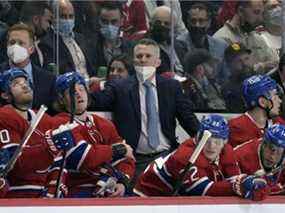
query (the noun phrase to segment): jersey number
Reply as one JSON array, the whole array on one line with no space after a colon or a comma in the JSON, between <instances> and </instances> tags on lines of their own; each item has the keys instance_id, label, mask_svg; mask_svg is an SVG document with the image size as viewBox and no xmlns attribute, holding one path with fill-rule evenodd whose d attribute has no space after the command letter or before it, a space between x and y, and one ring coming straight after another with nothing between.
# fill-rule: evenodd
<instances>
[{"instance_id":1,"label":"jersey number","mask_svg":"<svg viewBox=\"0 0 285 213\"><path fill-rule=\"evenodd\" d=\"M198 180L199 178L197 175L196 177L198 170L196 166L192 166L189 170L189 173L191 173L190 178L192 182L194 182Z\"/></svg>"},{"instance_id":2,"label":"jersey number","mask_svg":"<svg viewBox=\"0 0 285 213\"><path fill-rule=\"evenodd\" d=\"M5 130L1 130L0 133L0 141L3 143L9 143L10 142L10 138L9 133L7 129L3 129Z\"/></svg>"}]
</instances>

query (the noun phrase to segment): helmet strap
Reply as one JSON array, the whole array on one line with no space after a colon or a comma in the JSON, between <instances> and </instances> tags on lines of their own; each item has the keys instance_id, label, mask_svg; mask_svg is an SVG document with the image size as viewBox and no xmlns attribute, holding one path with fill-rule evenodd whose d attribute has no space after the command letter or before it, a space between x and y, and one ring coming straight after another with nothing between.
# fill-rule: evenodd
<instances>
[{"instance_id":1,"label":"helmet strap","mask_svg":"<svg viewBox=\"0 0 285 213\"><path fill-rule=\"evenodd\" d=\"M268 97L262 96L260 96L260 98L263 97L265 100L266 98L266 101L270 102L270 106L269 107L267 103L265 107L260 105L259 100L258 103L258 107L259 107L264 110L265 110L267 118L271 118L270 112L273 107L273 103L272 100L267 98Z\"/></svg>"}]
</instances>

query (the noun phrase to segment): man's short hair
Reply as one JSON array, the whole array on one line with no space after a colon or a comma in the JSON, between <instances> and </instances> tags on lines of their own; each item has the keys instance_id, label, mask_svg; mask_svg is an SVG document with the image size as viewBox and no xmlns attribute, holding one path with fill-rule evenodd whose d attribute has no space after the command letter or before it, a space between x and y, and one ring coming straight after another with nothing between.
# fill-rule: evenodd
<instances>
[{"instance_id":1,"label":"man's short hair","mask_svg":"<svg viewBox=\"0 0 285 213\"><path fill-rule=\"evenodd\" d=\"M119 10L122 15L123 13L123 6L122 2L114 1L103 1L105 2L100 2L98 10L98 12L99 16L101 12L103 10L101 9L112 10Z\"/></svg>"},{"instance_id":2,"label":"man's short hair","mask_svg":"<svg viewBox=\"0 0 285 213\"><path fill-rule=\"evenodd\" d=\"M214 59L206 49L196 49L192 51L190 51L188 52L185 57L184 60L185 69L184 69L187 73L192 74L198 65L200 65L204 63L208 63L212 61L216 61Z\"/></svg>"},{"instance_id":3,"label":"man's short hair","mask_svg":"<svg viewBox=\"0 0 285 213\"><path fill-rule=\"evenodd\" d=\"M134 49L139 45L154 46L155 50L155 54L159 57L160 57L160 48L157 42L153 40L148 38L144 38L144 39L139 40L134 47Z\"/></svg>"},{"instance_id":4,"label":"man's short hair","mask_svg":"<svg viewBox=\"0 0 285 213\"><path fill-rule=\"evenodd\" d=\"M204 10L206 11L209 18L211 18L212 15L211 6L210 2L206 1L192 1L194 2L189 2L190 4L188 8L190 8L187 11L187 17L189 17L190 13L191 10L194 9Z\"/></svg>"},{"instance_id":5,"label":"man's short hair","mask_svg":"<svg viewBox=\"0 0 285 213\"><path fill-rule=\"evenodd\" d=\"M52 10L47 3L48 2L42 1L31 1L24 3L24 4L21 9L20 17L20 21L27 23L27 22L31 22L33 17L36 16L43 16L45 12L45 9L52 11Z\"/></svg>"},{"instance_id":6,"label":"man's short hair","mask_svg":"<svg viewBox=\"0 0 285 213\"><path fill-rule=\"evenodd\" d=\"M29 35L30 41L32 45L34 41L34 33L33 29L29 26L23 23L19 23L17 24L16 24L12 26L8 29L7 36L7 40L8 40L11 33L11 32L16 31L26 31Z\"/></svg>"}]
</instances>

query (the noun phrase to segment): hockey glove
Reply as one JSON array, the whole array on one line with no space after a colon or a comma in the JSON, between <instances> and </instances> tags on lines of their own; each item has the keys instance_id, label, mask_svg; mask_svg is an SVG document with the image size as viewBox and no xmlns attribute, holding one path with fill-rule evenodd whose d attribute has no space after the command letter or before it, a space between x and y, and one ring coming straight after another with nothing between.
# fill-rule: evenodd
<instances>
[{"instance_id":1,"label":"hockey glove","mask_svg":"<svg viewBox=\"0 0 285 213\"><path fill-rule=\"evenodd\" d=\"M0 174L2 170L3 171L8 163L8 162L10 158L10 152L6 149L0 149Z\"/></svg>"},{"instance_id":2,"label":"hockey glove","mask_svg":"<svg viewBox=\"0 0 285 213\"><path fill-rule=\"evenodd\" d=\"M255 176L239 175L235 180L233 184L233 189L237 195L238 195L244 198L249 199L256 201L260 201L265 199L269 194L269 188L265 179L256 177Z\"/></svg>"},{"instance_id":3,"label":"hockey glove","mask_svg":"<svg viewBox=\"0 0 285 213\"><path fill-rule=\"evenodd\" d=\"M133 154L133 150L130 145L127 144L123 141L124 142L112 144L112 164L116 164L116 162L121 160L125 158L130 158L134 160L135 160L135 158Z\"/></svg>"},{"instance_id":4,"label":"hockey glove","mask_svg":"<svg viewBox=\"0 0 285 213\"><path fill-rule=\"evenodd\" d=\"M117 144L113 144L112 147L112 153L113 159L112 161L114 162L124 158L127 152L127 148L126 148L125 144L121 143L115 143Z\"/></svg>"},{"instance_id":5,"label":"hockey glove","mask_svg":"<svg viewBox=\"0 0 285 213\"><path fill-rule=\"evenodd\" d=\"M46 139L50 149L55 155L60 151L62 150L66 151L73 147L75 144L75 140L72 134L72 129L73 129L78 126L78 124L72 123L73 124L69 124L58 126L60 127L52 131L50 130L49 129L46 133Z\"/></svg>"},{"instance_id":6,"label":"hockey glove","mask_svg":"<svg viewBox=\"0 0 285 213\"><path fill-rule=\"evenodd\" d=\"M102 174L100 177L100 178L97 183L94 191L93 194L96 197L108 197L115 192L115 188L117 183L117 179L113 177L106 174Z\"/></svg>"}]
</instances>

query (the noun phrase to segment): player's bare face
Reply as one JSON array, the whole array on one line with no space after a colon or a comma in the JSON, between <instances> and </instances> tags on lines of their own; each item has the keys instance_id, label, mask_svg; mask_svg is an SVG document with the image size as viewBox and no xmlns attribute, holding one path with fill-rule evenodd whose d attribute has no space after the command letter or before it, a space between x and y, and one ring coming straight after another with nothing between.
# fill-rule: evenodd
<instances>
[{"instance_id":1,"label":"player's bare face","mask_svg":"<svg viewBox=\"0 0 285 213\"><path fill-rule=\"evenodd\" d=\"M209 138L203 150L203 152L205 156L208 160L212 162L213 161L218 157L220 153L224 146L225 142L225 140L220 138L212 137L210 138Z\"/></svg>"},{"instance_id":2,"label":"player's bare face","mask_svg":"<svg viewBox=\"0 0 285 213\"><path fill-rule=\"evenodd\" d=\"M263 155L263 163L265 167L270 168L274 167L275 165L279 163L283 155L284 151L284 149L280 147L278 147L271 143L267 143L262 146L264 146Z\"/></svg>"},{"instance_id":3,"label":"player's bare face","mask_svg":"<svg viewBox=\"0 0 285 213\"><path fill-rule=\"evenodd\" d=\"M13 97L12 97L15 104L22 105L29 105L33 100L33 92L27 79L23 77L20 77L13 80L10 85L10 90Z\"/></svg>"},{"instance_id":4,"label":"player's bare face","mask_svg":"<svg viewBox=\"0 0 285 213\"><path fill-rule=\"evenodd\" d=\"M87 92L85 88L82 84L76 84L75 87L75 108L76 106L75 114L80 114L85 111L86 111L88 103L88 96ZM66 90L65 93L66 103L69 110L71 109L70 100L69 90Z\"/></svg>"},{"instance_id":5,"label":"player's bare face","mask_svg":"<svg viewBox=\"0 0 285 213\"><path fill-rule=\"evenodd\" d=\"M270 113L271 117L278 116L280 113L280 109L282 101L277 93L277 91L273 90L275 91L271 91L271 97L273 98L271 98L273 105L272 110L271 108Z\"/></svg>"}]
</instances>

